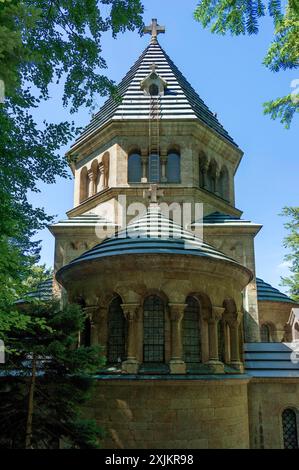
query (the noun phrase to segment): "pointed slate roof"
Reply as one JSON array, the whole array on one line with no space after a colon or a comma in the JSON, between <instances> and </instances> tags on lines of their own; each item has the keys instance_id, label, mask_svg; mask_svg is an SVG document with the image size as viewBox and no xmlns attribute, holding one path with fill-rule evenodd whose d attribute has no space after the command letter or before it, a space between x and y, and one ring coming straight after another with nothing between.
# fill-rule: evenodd
<instances>
[{"instance_id":1,"label":"pointed slate roof","mask_svg":"<svg viewBox=\"0 0 299 470\"><path fill-rule=\"evenodd\" d=\"M235 223L242 224L246 224L250 223L250 221L239 218L241 217L234 216L217 211L203 217L203 223L206 224L226 224L230 223L237 224Z\"/></svg>"},{"instance_id":2,"label":"pointed slate roof","mask_svg":"<svg viewBox=\"0 0 299 470\"><path fill-rule=\"evenodd\" d=\"M167 83L167 87L165 91L165 95L160 98L161 108L161 119L198 119L236 147L238 147L233 140L219 122L216 117L208 108L157 41L156 43L150 43L130 70L118 86L118 91L123 100L117 101L110 97L104 104L100 111L94 115L92 120L77 140L74 145L78 144L98 130L111 120L116 120L129 119L134 120L138 119L149 120L150 97L145 95L140 86L141 81L151 72L150 66L155 63L157 67L157 72Z\"/></svg>"},{"instance_id":3,"label":"pointed slate roof","mask_svg":"<svg viewBox=\"0 0 299 470\"><path fill-rule=\"evenodd\" d=\"M296 303L289 297L285 294L281 292L277 289L273 287L269 284L265 282L262 279L258 278L256 279L257 289L258 301L268 301L277 302Z\"/></svg>"},{"instance_id":4,"label":"pointed slate roof","mask_svg":"<svg viewBox=\"0 0 299 470\"><path fill-rule=\"evenodd\" d=\"M44 301L48 301L52 299L53 297L53 278L50 278L46 280L39 283L34 291L28 292L22 299L18 299L15 303L16 304L22 304L28 302L33 299L43 300Z\"/></svg>"},{"instance_id":5,"label":"pointed slate roof","mask_svg":"<svg viewBox=\"0 0 299 470\"><path fill-rule=\"evenodd\" d=\"M153 254L190 255L225 261L240 266L242 266L234 260L194 235L162 214L160 208L156 206L150 206L147 212L142 216L136 220L128 224L126 228L117 232L114 236L108 238L69 263L58 271L56 275L58 282L64 271L80 263L94 261L98 259L114 256L144 254Z\"/></svg>"},{"instance_id":6,"label":"pointed slate roof","mask_svg":"<svg viewBox=\"0 0 299 470\"><path fill-rule=\"evenodd\" d=\"M76 226L85 227L93 227L99 225L111 226L115 227L116 225L106 218L100 215L91 212L91 213L81 215L62 220L50 226L50 227L78 227Z\"/></svg>"}]
</instances>

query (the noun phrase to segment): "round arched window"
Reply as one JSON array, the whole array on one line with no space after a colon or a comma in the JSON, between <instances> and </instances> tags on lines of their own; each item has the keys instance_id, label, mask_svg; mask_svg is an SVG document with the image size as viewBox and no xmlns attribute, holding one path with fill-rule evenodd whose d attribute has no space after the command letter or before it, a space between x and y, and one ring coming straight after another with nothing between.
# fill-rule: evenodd
<instances>
[{"instance_id":1,"label":"round arched window","mask_svg":"<svg viewBox=\"0 0 299 470\"><path fill-rule=\"evenodd\" d=\"M170 152L169 154L168 152L167 163L167 182L170 183L179 183L180 181L180 156L178 153L174 152Z\"/></svg>"},{"instance_id":2,"label":"round arched window","mask_svg":"<svg viewBox=\"0 0 299 470\"><path fill-rule=\"evenodd\" d=\"M142 172L141 155L137 153L136 153L129 155L128 164L128 182L131 183L139 183L141 182Z\"/></svg>"}]
</instances>

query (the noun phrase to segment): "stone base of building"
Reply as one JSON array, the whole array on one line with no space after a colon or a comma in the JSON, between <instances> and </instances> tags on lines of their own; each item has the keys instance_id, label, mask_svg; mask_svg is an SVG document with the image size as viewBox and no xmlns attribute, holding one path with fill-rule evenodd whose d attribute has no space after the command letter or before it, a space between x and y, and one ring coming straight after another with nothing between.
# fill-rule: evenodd
<instances>
[{"instance_id":1,"label":"stone base of building","mask_svg":"<svg viewBox=\"0 0 299 470\"><path fill-rule=\"evenodd\" d=\"M172 374L185 374L186 372L186 364L184 361L180 360L172 359L174 360L170 360L169 365L171 375Z\"/></svg>"},{"instance_id":2,"label":"stone base of building","mask_svg":"<svg viewBox=\"0 0 299 470\"><path fill-rule=\"evenodd\" d=\"M206 364L212 373L219 374L224 373L224 365L222 362L218 361L214 360L216 361L210 360L212 361L208 361Z\"/></svg>"},{"instance_id":3,"label":"stone base of building","mask_svg":"<svg viewBox=\"0 0 299 470\"><path fill-rule=\"evenodd\" d=\"M122 370L124 373L131 374L137 374L138 372L139 367L139 363L137 360L133 359L128 359L128 360L123 362L122 365Z\"/></svg>"},{"instance_id":4,"label":"stone base of building","mask_svg":"<svg viewBox=\"0 0 299 470\"><path fill-rule=\"evenodd\" d=\"M106 438L100 443L103 449L153 449L164 448L168 449L249 448L248 400L247 395L247 378L196 379L176 378L169 375L164 378L142 378L129 380L124 377L99 379L98 387L94 397L90 403L88 415L95 418L106 434Z\"/></svg>"}]
</instances>

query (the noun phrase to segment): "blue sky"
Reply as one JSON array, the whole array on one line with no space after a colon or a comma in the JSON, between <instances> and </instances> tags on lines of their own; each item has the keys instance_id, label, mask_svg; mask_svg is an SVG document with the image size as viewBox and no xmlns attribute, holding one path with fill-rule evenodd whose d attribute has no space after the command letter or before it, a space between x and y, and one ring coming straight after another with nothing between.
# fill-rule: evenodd
<instances>
[{"instance_id":1,"label":"blue sky","mask_svg":"<svg viewBox=\"0 0 299 470\"><path fill-rule=\"evenodd\" d=\"M243 211L245 218L265 225L256 239L256 263L258 276L279 288L280 276L289 273L283 258L286 252L281 243L286 233L283 224L286 220L278 215L285 205L298 205L298 178L299 170L298 147L298 116L294 121L290 130L285 130L281 124L263 115L262 102L290 93L290 82L299 77L299 71L272 73L261 64L273 34L272 22L268 19L262 20L260 35L251 37L237 37L213 35L192 18L197 1L165 0L145 0L144 20L148 25L153 17L157 17L159 24L166 25L166 34L158 36L160 43L212 111L217 113L220 121L245 153L235 179L236 206ZM147 45L150 38L147 34L141 38L136 31L119 35L115 41L109 32L103 35L103 54L108 66L107 75L118 83ZM58 179L55 185L39 185L41 193L30 196L35 205L44 206L47 212L59 219L65 218L65 212L73 206L73 181ZM51 100L43 104L35 114L37 120L57 121L74 119L77 125L85 126L90 120L90 111L82 108L78 114L71 116L61 103L61 87L52 85L51 90ZM47 230L40 231L36 238L42 240L41 262L52 265L54 253L54 239ZM105 99L100 97L97 102L99 108ZM66 148L62 148L60 152L65 153Z\"/></svg>"}]
</instances>

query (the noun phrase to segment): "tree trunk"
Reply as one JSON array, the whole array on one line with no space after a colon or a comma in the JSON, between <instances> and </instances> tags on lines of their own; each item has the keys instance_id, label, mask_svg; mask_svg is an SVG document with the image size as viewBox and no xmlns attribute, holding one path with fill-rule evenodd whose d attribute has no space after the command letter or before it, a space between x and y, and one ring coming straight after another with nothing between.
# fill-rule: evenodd
<instances>
[{"instance_id":1,"label":"tree trunk","mask_svg":"<svg viewBox=\"0 0 299 470\"><path fill-rule=\"evenodd\" d=\"M29 390L28 407L28 411L26 427L26 433L25 446L26 450L31 448L32 434L32 422L34 406L34 393L35 389L36 373L36 357L34 353L33 352L32 359L32 372Z\"/></svg>"}]
</instances>

